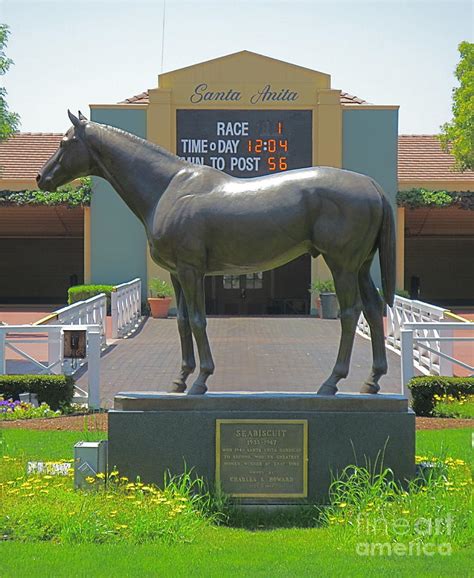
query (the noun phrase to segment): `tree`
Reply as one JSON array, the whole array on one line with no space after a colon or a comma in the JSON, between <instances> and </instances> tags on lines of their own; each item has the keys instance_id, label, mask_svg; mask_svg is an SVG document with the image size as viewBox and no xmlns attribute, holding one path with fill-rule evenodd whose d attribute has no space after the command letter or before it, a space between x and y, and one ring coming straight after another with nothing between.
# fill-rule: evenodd
<instances>
[{"instance_id":1,"label":"tree","mask_svg":"<svg viewBox=\"0 0 474 578\"><path fill-rule=\"evenodd\" d=\"M0 141L6 139L19 129L19 115L8 110L8 106L5 98L7 93L5 87L0 87ZM4 75L8 70L13 61L5 55L4 49L7 43L8 36L10 32L8 26L5 24L0 24L0 75Z\"/></svg>"},{"instance_id":2,"label":"tree","mask_svg":"<svg viewBox=\"0 0 474 578\"><path fill-rule=\"evenodd\" d=\"M459 82L459 87L453 89L453 102L452 106L453 120L449 123L445 123L441 128L442 132L439 137L444 151L452 153L455 158L455 168L461 171L474 170L474 44L464 41L459 45L460 59L455 72L456 77Z\"/></svg>"}]
</instances>

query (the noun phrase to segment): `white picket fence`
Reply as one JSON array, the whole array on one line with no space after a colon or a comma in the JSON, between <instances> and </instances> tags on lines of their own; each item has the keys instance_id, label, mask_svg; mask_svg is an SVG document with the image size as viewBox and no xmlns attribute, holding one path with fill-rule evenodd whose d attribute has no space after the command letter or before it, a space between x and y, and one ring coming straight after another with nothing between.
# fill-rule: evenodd
<instances>
[{"instance_id":1,"label":"white picket fence","mask_svg":"<svg viewBox=\"0 0 474 578\"><path fill-rule=\"evenodd\" d=\"M412 365L422 373L428 375L438 375L453 376L453 364L466 365L462 362L453 358L453 342L464 338L453 337L453 330L462 328L467 323L448 323L447 319L452 314L447 310L424 302L396 296L393 308L387 308L386 347L401 356L403 331L408 327L416 325L417 331L412 342ZM361 314L356 331L365 338L370 338L370 329L365 317ZM406 367L410 362L405 359ZM407 347L405 343L405 356Z\"/></svg>"},{"instance_id":2,"label":"white picket fence","mask_svg":"<svg viewBox=\"0 0 474 578\"><path fill-rule=\"evenodd\" d=\"M85 330L87 334L86 343L86 361L88 365L88 391L84 391L76 385L76 392L86 400L90 408L100 408L100 365L101 343L101 329L99 325L92 324L84 325L78 324L52 325L46 324L41 326L29 325L6 325L0 326L0 374L6 374L7 368L6 350L9 349L14 352L22 359L33 365L38 374L59 374L68 373L69 360L64 359L64 330ZM25 351L25 346L39 344L47 345L47 362L38 359L30 352Z\"/></svg>"},{"instance_id":3,"label":"white picket fence","mask_svg":"<svg viewBox=\"0 0 474 578\"><path fill-rule=\"evenodd\" d=\"M455 358L452 352L452 346L454 341L463 341L474 342L474 323L430 322L408 322L401 330L401 360L403 393L406 393L406 385L415 374L415 368L427 370L423 358L432 357L439 360L437 365L432 365L429 371L424 371L424 373L453 376L452 366L457 365L474 373L474 366ZM453 337L454 331L471 332L472 337L457 336ZM414 355L416 351L420 352L418 356ZM449 367L448 373L444 368ZM420 355L423 359L420 364Z\"/></svg>"},{"instance_id":4,"label":"white picket fence","mask_svg":"<svg viewBox=\"0 0 474 578\"><path fill-rule=\"evenodd\" d=\"M85 392L76 385L76 392L82 400L87 400L90 407L99 407L99 366L101 350L107 348L107 297L102 293L89 299L77 302L60 309L31 325L5 325L0 327L0 374L6 373L6 349L11 349L23 360L32 364L37 373L53 373L71 375L87 362L88 365L89 392ZM111 296L112 338L120 338L128 335L139 326L141 318L141 280L137 278L129 282L114 287ZM68 328L87 329L87 359L76 360L65 359L63 354L64 346L63 330ZM24 344L44 344L38 349L44 352L47 347L47 362L39 360L19 346Z\"/></svg>"},{"instance_id":5,"label":"white picket fence","mask_svg":"<svg viewBox=\"0 0 474 578\"><path fill-rule=\"evenodd\" d=\"M137 278L132 281L115 286L111 295L112 336L115 339L126 335L135 329L139 324L141 316L141 280Z\"/></svg>"},{"instance_id":6,"label":"white picket fence","mask_svg":"<svg viewBox=\"0 0 474 578\"><path fill-rule=\"evenodd\" d=\"M56 311L46 318L37 323L37 325L49 324L53 323L57 325L98 325L100 328L100 336L101 348L106 348L106 337L107 301L105 293L102 293L86 300L77 302L62 308Z\"/></svg>"}]
</instances>

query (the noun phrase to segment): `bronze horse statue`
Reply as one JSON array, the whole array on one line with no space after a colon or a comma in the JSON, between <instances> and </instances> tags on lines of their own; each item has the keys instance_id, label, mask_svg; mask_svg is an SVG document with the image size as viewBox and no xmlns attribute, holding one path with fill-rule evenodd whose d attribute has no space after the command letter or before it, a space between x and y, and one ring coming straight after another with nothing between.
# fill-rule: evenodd
<instances>
[{"instance_id":1,"label":"bronze horse statue","mask_svg":"<svg viewBox=\"0 0 474 578\"><path fill-rule=\"evenodd\" d=\"M395 285L395 237L393 212L380 186L369 176L334 168L315 167L248 179L235 178L211 167L194 165L151 143L119 129L89 121L81 113L76 117L68 111L72 126L63 137L59 148L45 164L37 177L38 187L49 192L79 176L96 175L107 180L144 225L152 257L159 265L170 272L177 300L177 319L182 351L181 370L170 391L185 392L186 380L196 367L192 336L194 335L199 355L200 373L187 395L203 394L207 391L206 380L215 370L206 330L204 279L206 275L243 274L274 269L308 252L313 258L322 255L332 273L340 306L342 331L336 363L331 374L318 390L318 394L331 395L336 393L338 380L347 377L357 322L362 309L371 329L373 360L371 371L360 392L373 394L379 391L378 381L387 371L382 311L383 302L370 276L370 268L375 252L379 249L383 295L389 306L393 305Z\"/></svg>"}]
</instances>

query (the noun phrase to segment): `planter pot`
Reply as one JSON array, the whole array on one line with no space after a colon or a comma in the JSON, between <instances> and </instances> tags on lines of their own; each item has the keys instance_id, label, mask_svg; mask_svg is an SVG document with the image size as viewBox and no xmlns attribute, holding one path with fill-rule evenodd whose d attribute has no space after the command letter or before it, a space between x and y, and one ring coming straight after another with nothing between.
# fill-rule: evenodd
<instances>
[{"instance_id":1,"label":"planter pot","mask_svg":"<svg viewBox=\"0 0 474 578\"><path fill-rule=\"evenodd\" d=\"M314 300L314 305L316 312L316 317L321 317L321 300L319 294Z\"/></svg>"},{"instance_id":2,"label":"planter pot","mask_svg":"<svg viewBox=\"0 0 474 578\"><path fill-rule=\"evenodd\" d=\"M168 318L168 311L172 300L170 296L165 298L148 298L148 302L150 306L152 318Z\"/></svg>"},{"instance_id":3,"label":"planter pot","mask_svg":"<svg viewBox=\"0 0 474 578\"><path fill-rule=\"evenodd\" d=\"M321 305L321 317L325 319L337 319L338 315L338 309L339 309L337 297L335 293L320 293Z\"/></svg>"}]
</instances>

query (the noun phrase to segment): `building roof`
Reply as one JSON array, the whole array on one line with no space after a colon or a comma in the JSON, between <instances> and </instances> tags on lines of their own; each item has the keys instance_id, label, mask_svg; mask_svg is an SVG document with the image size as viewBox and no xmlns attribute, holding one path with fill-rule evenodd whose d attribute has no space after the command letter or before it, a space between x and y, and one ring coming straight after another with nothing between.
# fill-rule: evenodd
<instances>
[{"instance_id":1,"label":"building roof","mask_svg":"<svg viewBox=\"0 0 474 578\"><path fill-rule=\"evenodd\" d=\"M432 188L438 181L441 187L447 181L468 184L468 187L464 186L460 190L474 190L474 171L459 172L453 170L454 162L453 156L441 150L440 143L435 135L400 135L398 139L398 178L400 184L407 183ZM19 179L24 180L29 179L34 180L38 171L58 147L63 135L58 133L17 133L8 140L0 142L0 180ZM147 92L132 98L137 102L141 99L143 104L148 97ZM343 93L348 98L357 98Z\"/></svg>"},{"instance_id":2,"label":"building roof","mask_svg":"<svg viewBox=\"0 0 474 578\"><path fill-rule=\"evenodd\" d=\"M131 97L119 102L119 104L148 104L149 98L148 91L145 91L137 95ZM345 92L341 92L341 104L344 105L365 104L369 104L368 102L358 97Z\"/></svg>"},{"instance_id":3,"label":"building roof","mask_svg":"<svg viewBox=\"0 0 474 578\"><path fill-rule=\"evenodd\" d=\"M453 170L454 164L454 157L450 154L443 151L436 135L400 135L398 139L398 175L399 183L407 182L414 183L419 182L421 187L423 182L444 182L448 181L463 182L471 182L470 190L474 189L474 171L468 171L462 172Z\"/></svg>"},{"instance_id":4,"label":"building roof","mask_svg":"<svg viewBox=\"0 0 474 578\"><path fill-rule=\"evenodd\" d=\"M54 133L17 133L6 141L0 141L0 179L19 179L23 180L30 179L34 180L39 170L43 165L56 150L64 134Z\"/></svg>"}]
</instances>

